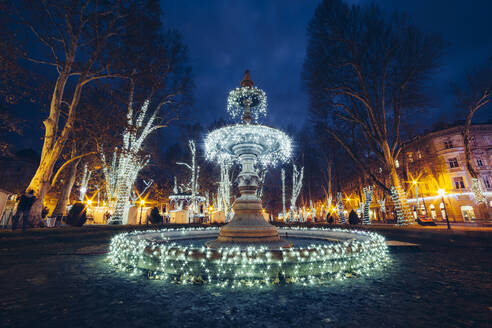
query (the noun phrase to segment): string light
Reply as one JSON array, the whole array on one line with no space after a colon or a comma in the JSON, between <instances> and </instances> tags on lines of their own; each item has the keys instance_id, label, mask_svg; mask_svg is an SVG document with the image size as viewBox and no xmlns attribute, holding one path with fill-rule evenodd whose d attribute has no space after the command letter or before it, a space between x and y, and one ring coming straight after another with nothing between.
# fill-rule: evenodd
<instances>
[{"instance_id":1,"label":"string light","mask_svg":"<svg viewBox=\"0 0 492 328\"><path fill-rule=\"evenodd\" d=\"M292 153L292 145L291 138L282 131L262 125L244 124L235 124L237 125L227 126L210 132L205 139L205 150L207 159L211 161L226 162L230 163L238 160L234 148L242 144L249 144L256 145L260 148L257 160L263 167L274 166L281 162L286 162L290 157Z\"/></svg>"},{"instance_id":2,"label":"string light","mask_svg":"<svg viewBox=\"0 0 492 328\"><path fill-rule=\"evenodd\" d=\"M260 119L265 117L267 113L267 98L266 93L262 90L256 87L244 86L246 87L239 87L231 91L229 94L227 102L227 110L233 119L241 119L243 114L244 109L247 105L251 111L251 115L253 119L253 122L257 123Z\"/></svg>"},{"instance_id":3,"label":"string light","mask_svg":"<svg viewBox=\"0 0 492 328\"><path fill-rule=\"evenodd\" d=\"M367 186L369 187L364 187L363 190L365 197L363 212L363 224L371 224L370 215L369 210L370 212L370 205L372 201L373 195L373 187L371 186Z\"/></svg>"},{"instance_id":4,"label":"string light","mask_svg":"<svg viewBox=\"0 0 492 328\"><path fill-rule=\"evenodd\" d=\"M283 282L288 283L314 284L333 279L345 279L347 274L368 274L388 261L388 252L384 237L376 233L363 231L336 229L309 229L305 228L279 229L280 234L288 232L290 237L325 239L337 239L339 242L329 243L317 240L306 246L283 249L271 249L265 246L231 247L212 249L200 245L200 241L216 237L219 230L215 228L194 228L190 229L169 229L122 233L112 238L108 258L110 263L118 269L129 272L133 275L145 274L153 279L160 279L182 283L210 283L219 286L258 286L276 284ZM181 245L176 242L181 239L197 239L197 244Z\"/></svg>"},{"instance_id":5,"label":"string light","mask_svg":"<svg viewBox=\"0 0 492 328\"><path fill-rule=\"evenodd\" d=\"M400 225L406 225L411 224L411 217L410 210L406 202L402 202L401 199L400 194L403 194L402 193L401 189L398 189L393 186L392 185L391 192L391 196L397 216L397 224Z\"/></svg>"}]
</instances>

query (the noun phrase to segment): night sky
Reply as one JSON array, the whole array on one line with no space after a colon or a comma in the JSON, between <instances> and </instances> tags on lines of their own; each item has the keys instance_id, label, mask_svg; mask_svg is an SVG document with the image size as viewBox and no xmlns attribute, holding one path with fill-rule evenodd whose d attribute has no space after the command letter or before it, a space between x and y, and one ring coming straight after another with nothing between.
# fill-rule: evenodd
<instances>
[{"instance_id":1,"label":"night sky","mask_svg":"<svg viewBox=\"0 0 492 328\"><path fill-rule=\"evenodd\" d=\"M227 96L230 90L238 86L246 69L250 69L253 81L268 94L269 115L265 123L282 129L293 123L299 130L307 122L308 96L302 86L301 75L307 42L306 28L320 0L266 0L244 1L218 0L192 0L180 1L162 0L165 26L178 29L189 49L189 55L194 77L194 105L186 123L200 122L205 128L214 120L227 116L226 111ZM396 10L407 14L410 20L422 30L439 34L450 44L434 79L429 82L428 91L433 104L428 113L429 118L422 119L421 130L431 127L433 123L443 120L449 123L465 117L455 106L450 83L462 81L465 69L470 69L477 65L483 65L492 54L492 1L424 0L378 0L379 5L389 12ZM21 138L17 139L18 148L31 147L40 151L42 132L42 117L37 109L31 108L29 127ZM174 128L163 131L163 147L178 140L179 129L176 124ZM490 106L476 113L474 122L492 120L492 111ZM351 3L368 1L347 0Z\"/></svg>"},{"instance_id":2,"label":"night sky","mask_svg":"<svg viewBox=\"0 0 492 328\"><path fill-rule=\"evenodd\" d=\"M181 32L185 42L189 47L194 76L195 119L205 123L226 115L225 111L228 92L238 86L246 68L250 68L253 81L267 93L269 104L269 118L266 122L282 128L290 123L300 128L306 120L308 107L307 93L302 87L301 74L307 42L306 28L320 0L248 1L232 1L228 0L206 1L198 0L176 1L163 0L162 4L165 14L164 21ZM430 117L421 127L426 128L438 120L452 121L464 118L458 112L454 103L451 82L460 82L465 70L484 63L492 54L492 1L424 0L379 0L380 6L389 12L396 10L406 13L411 21L423 31L440 34L450 45L435 78L429 84L429 92L433 107L428 109ZM491 110L483 110L476 114L476 121L483 121L492 118ZM361 3L370 1L353 1L349 3Z\"/></svg>"}]
</instances>

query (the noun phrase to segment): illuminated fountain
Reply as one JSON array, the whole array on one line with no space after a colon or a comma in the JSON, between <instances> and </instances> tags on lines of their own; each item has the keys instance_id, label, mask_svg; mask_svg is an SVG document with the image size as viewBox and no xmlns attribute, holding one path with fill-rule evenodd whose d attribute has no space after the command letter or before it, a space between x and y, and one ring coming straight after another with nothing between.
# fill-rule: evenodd
<instances>
[{"instance_id":1,"label":"illuminated fountain","mask_svg":"<svg viewBox=\"0 0 492 328\"><path fill-rule=\"evenodd\" d=\"M231 222L221 228L218 240L208 242L207 247L216 248L233 245L244 247L251 245L263 245L269 247L291 247L291 243L280 239L277 228L266 222L262 214L262 207L261 200L257 195L259 179L255 165L273 166L279 162L287 161L291 155L291 140L286 134L279 130L259 124L252 124L252 121L256 122L260 116L266 114L266 95L261 89L255 88L247 70L240 87L229 94L228 108L233 118L241 115L243 123L225 127L212 131L205 139L205 151L209 160L218 161L238 161L241 165L241 171L238 177L238 188L241 195L233 204L234 216Z\"/></svg>"},{"instance_id":2,"label":"illuminated fountain","mask_svg":"<svg viewBox=\"0 0 492 328\"><path fill-rule=\"evenodd\" d=\"M271 225L263 218L261 200L257 195L259 178L257 172L257 166L273 166L290 158L292 150L291 140L284 132L257 123L266 113L266 95L262 90L255 87L247 70L240 87L230 92L228 103L228 110L232 117L240 119L240 123L214 130L206 137L205 146L208 159L220 163L241 163L241 171L238 177L238 188L241 195L233 204L234 216L231 222L221 228L166 229L118 234L111 240L109 262L117 268L137 274L146 273L149 277L184 283L211 283L221 286L246 286L283 283L317 284L332 279L344 279L348 276L355 276L368 273L381 266L387 261L387 248L384 238L377 233L339 229L299 228L295 229L277 228Z\"/></svg>"}]
</instances>

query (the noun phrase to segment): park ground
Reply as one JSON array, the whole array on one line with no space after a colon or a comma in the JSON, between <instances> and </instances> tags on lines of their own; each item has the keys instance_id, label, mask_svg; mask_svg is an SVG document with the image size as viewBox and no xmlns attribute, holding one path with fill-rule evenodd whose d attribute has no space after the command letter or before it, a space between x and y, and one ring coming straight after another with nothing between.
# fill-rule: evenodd
<instances>
[{"instance_id":1,"label":"park ground","mask_svg":"<svg viewBox=\"0 0 492 328\"><path fill-rule=\"evenodd\" d=\"M390 249L392 260L384 270L369 277L358 277L315 287L284 286L270 287L265 290L247 289L233 291L203 286L184 286L135 277L116 271L108 265L105 254L112 236L120 232L144 228L123 226L89 226L78 228L31 229L25 232L0 230L0 327L149 327L160 326L199 327L359 327L492 327L492 228L480 227L454 227L450 232L444 227L423 227L401 228L374 225L368 228L384 235L388 239L420 244L418 248L395 248Z\"/></svg>"}]
</instances>

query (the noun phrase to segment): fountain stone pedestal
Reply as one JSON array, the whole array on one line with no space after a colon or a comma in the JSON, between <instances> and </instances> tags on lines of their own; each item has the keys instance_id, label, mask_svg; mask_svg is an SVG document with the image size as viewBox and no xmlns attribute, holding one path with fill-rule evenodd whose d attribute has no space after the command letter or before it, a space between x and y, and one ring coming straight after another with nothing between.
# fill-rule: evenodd
<instances>
[{"instance_id":1,"label":"fountain stone pedestal","mask_svg":"<svg viewBox=\"0 0 492 328\"><path fill-rule=\"evenodd\" d=\"M211 248L230 247L231 245L243 247L252 246L265 246L271 248L281 247L286 248L291 247L292 243L280 239L278 232L276 227L266 222L262 214L262 207L261 200L257 195L259 178L254 167L255 162L257 158L266 149L259 144L247 143L241 143L233 146L232 151L238 156L242 169L238 177L238 188L241 195L233 204L234 216L231 222L221 228L219 236L216 240L207 242L206 245Z\"/></svg>"}]
</instances>

